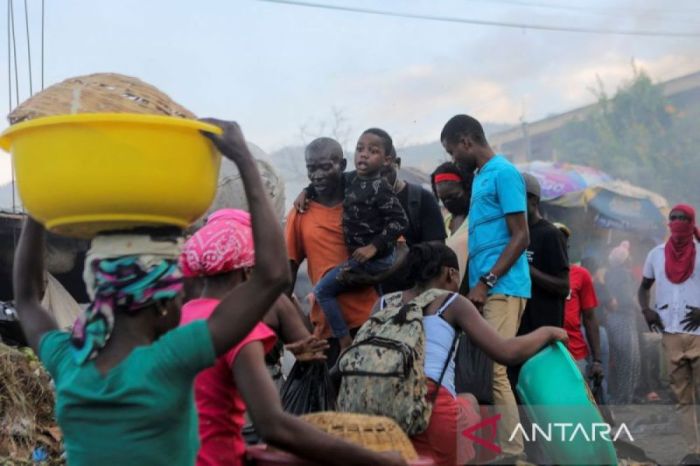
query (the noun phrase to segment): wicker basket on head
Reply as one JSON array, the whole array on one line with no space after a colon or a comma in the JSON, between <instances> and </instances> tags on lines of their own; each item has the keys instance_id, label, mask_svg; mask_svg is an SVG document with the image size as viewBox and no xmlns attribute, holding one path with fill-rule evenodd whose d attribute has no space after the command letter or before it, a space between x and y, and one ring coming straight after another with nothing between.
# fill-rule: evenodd
<instances>
[{"instance_id":1,"label":"wicker basket on head","mask_svg":"<svg viewBox=\"0 0 700 466\"><path fill-rule=\"evenodd\" d=\"M175 102L156 88L136 78L112 73L100 73L71 78L49 87L30 98L17 107L8 117L10 124L41 117L64 114L87 113L129 113L163 115L194 119L194 114Z\"/></svg>"},{"instance_id":2,"label":"wicker basket on head","mask_svg":"<svg viewBox=\"0 0 700 466\"><path fill-rule=\"evenodd\" d=\"M413 461L419 458L410 440L396 422L386 417L351 413L333 412L319 412L302 416L303 419L328 434L377 452L395 451L400 453L406 461Z\"/></svg>"}]
</instances>

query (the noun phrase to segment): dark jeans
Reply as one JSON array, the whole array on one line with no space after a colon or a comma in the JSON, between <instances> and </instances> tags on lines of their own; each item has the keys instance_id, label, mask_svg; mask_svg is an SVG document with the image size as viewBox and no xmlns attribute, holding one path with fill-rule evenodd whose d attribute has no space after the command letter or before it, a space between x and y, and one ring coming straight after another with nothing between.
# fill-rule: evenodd
<instances>
[{"instance_id":1,"label":"dark jeans","mask_svg":"<svg viewBox=\"0 0 700 466\"><path fill-rule=\"evenodd\" d=\"M386 271L394 264L395 258L395 251L393 250L381 258L375 258L364 263L360 263L353 259L350 259L342 264L330 270L316 285L314 289L314 294L325 315L327 321L335 338L340 338L348 335L349 331L346 323L343 317L341 309L336 296L351 288L346 285L337 279L340 273L346 269L357 270L361 270L370 274L377 274Z\"/></svg>"}]
</instances>

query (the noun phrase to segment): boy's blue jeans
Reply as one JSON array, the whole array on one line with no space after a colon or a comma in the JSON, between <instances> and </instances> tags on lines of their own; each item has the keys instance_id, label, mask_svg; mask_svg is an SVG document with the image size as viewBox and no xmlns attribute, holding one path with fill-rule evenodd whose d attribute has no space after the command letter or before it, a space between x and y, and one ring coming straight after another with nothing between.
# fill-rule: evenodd
<instances>
[{"instance_id":1,"label":"boy's blue jeans","mask_svg":"<svg viewBox=\"0 0 700 466\"><path fill-rule=\"evenodd\" d=\"M349 335L349 330L343 317L341 308L337 300L337 295L351 289L337 279L341 272L346 269L356 270L360 270L372 275L381 273L391 268L395 260L395 251L393 248L391 252L379 258L374 258L364 263L360 263L352 258L327 272L316 285L314 289L314 294L316 299L321 307L330 326L334 337L339 338L344 337Z\"/></svg>"}]
</instances>

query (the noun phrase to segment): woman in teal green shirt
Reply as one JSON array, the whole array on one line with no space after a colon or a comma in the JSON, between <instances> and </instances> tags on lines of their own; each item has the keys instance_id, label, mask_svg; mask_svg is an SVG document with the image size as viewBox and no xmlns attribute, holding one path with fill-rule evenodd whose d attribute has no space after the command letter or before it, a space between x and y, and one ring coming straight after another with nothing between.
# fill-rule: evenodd
<instances>
[{"instance_id":1,"label":"woman in teal green shirt","mask_svg":"<svg viewBox=\"0 0 700 466\"><path fill-rule=\"evenodd\" d=\"M208 320L179 328L181 277L177 264L177 240L127 236L103 236L96 239L86 261L86 284L93 301L71 334L59 331L51 316L41 307L45 229L31 218L26 223L17 250L13 282L16 307L27 339L53 377L56 385L56 412L70 465L126 464L171 465L192 465L198 448L196 415L192 397L192 383L196 374L245 337L290 282L281 230L265 195L255 162L248 151L239 128L234 124L222 124L226 133L221 137L210 136L222 153L239 166L251 208L257 263L249 281L229 293Z\"/></svg>"},{"instance_id":2,"label":"woman in teal green shirt","mask_svg":"<svg viewBox=\"0 0 700 466\"><path fill-rule=\"evenodd\" d=\"M31 218L25 224L16 254L13 283L16 306L27 339L53 377L56 385L56 411L70 465L193 465L198 446L197 419L193 401L193 380L198 372L214 363L215 359L243 340L291 282L281 228L265 194L256 164L237 125L210 120L224 129L223 137L208 135L222 154L236 163L240 171L251 211L256 263L249 280L229 292L208 319L177 328L180 317L182 278L177 262L179 247L176 239L129 235L107 235L96 238L86 260L85 280L92 302L71 333L59 331L53 318L41 307L45 229ZM385 464L402 464L392 457Z\"/></svg>"}]
</instances>

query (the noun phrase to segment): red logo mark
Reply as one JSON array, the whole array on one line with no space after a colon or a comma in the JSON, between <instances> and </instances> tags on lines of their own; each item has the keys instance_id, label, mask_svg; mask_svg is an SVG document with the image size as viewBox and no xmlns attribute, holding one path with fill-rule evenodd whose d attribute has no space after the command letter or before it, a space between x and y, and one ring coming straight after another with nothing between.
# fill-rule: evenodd
<instances>
[{"instance_id":1,"label":"red logo mark","mask_svg":"<svg viewBox=\"0 0 700 466\"><path fill-rule=\"evenodd\" d=\"M501 419L501 414L497 414L497 415L487 418L479 423L471 426L462 432L462 435L476 443L498 454L500 454L502 450L497 444L493 443L495 441L497 434L497 422ZM489 430L487 438L480 437L474 434L477 430L489 428Z\"/></svg>"}]
</instances>

